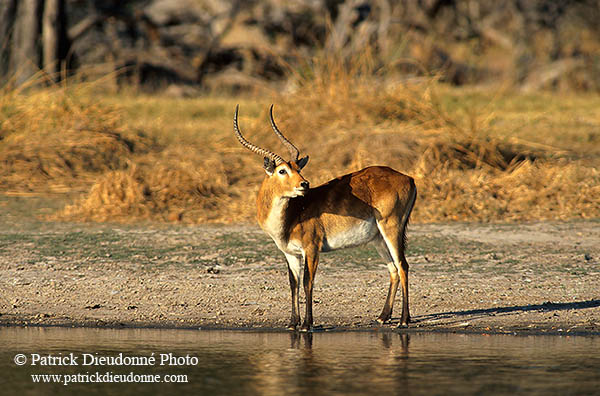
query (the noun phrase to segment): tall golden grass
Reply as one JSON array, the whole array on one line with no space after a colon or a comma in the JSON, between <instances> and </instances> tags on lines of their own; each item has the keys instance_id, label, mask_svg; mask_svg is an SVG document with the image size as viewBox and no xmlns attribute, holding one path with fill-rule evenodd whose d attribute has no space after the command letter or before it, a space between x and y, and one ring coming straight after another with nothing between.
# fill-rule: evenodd
<instances>
[{"instance_id":1,"label":"tall golden grass","mask_svg":"<svg viewBox=\"0 0 600 396\"><path fill-rule=\"evenodd\" d=\"M121 115L117 109L100 105L90 90L83 85L77 87L77 94L71 87L61 86L40 90L28 90L22 91L6 89L0 92L0 187L1 191L24 192L65 192L86 190L96 177L109 170L122 169L127 166L127 159L134 149L139 150L145 145L143 139L137 138L133 140L124 137L120 122Z\"/></svg>"},{"instance_id":2,"label":"tall golden grass","mask_svg":"<svg viewBox=\"0 0 600 396\"><path fill-rule=\"evenodd\" d=\"M313 185L369 165L389 165L416 178L419 195L413 218L415 222L464 221L512 221L600 217L600 152L591 150L582 155L571 149L556 149L549 143L562 141L560 125L555 125L546 137L540 126L537 142L503 132L502 126L515 127L509 116L494 114L494 95L487 95L490 105L454 108L452 102L473 101L468 95L461 95L438 83L435 78L400 81L385 77L367 60L342 64L329 56L312 61L294 75L295 82L287 92L237 98L209 97L190 99L95 94L93 88L67 85L28 92L3 92L0 101L0 192L84 191L80 197L51 218L80 221L136 221L143 220L199 222L254 222L254 197L263 178L262 160L241 147L232 135L232 114L236 102L241 102L240 125L249 140L275 151L285 153L268 125L268 105L275 102L275 117L282 131L312 158L304 173ZM567 134L576 149L582 136L597 144L600 137L583 131L582 135ZM537 125L534 116L526 126L535 137ZM553 122L551 117L543 123L544 128ZM589 121L598 126L600 118Z\"/></svg>"}]
</instances>

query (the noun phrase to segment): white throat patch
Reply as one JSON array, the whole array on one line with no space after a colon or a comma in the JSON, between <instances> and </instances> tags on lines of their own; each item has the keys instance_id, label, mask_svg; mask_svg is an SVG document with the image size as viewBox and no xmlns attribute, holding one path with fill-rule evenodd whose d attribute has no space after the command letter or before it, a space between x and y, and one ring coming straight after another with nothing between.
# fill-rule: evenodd
<instances>
[{"instance_id":1,"label":"white throat patch","mask_svg":"<svg viewBox=\"0 0 600 396\"><path fill-rule=\"evenodd\" d=\"M263 225L263 229L275 240L282 240L284 237L284 218L285 210L288 204L289 199L285 198L274 198L269 213Z\"/></svg>"}]
</instances>

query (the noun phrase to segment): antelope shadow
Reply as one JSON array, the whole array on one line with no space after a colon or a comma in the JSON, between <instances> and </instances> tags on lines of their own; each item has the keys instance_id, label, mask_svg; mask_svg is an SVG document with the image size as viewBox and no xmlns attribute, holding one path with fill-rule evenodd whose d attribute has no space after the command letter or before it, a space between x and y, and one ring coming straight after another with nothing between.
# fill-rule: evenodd
<instances>
[{"instance_id":1,"label":"antelope shadow","mask_svg":"<svg viewBox=\"0 0 600 396\"><path fill-rule=\"evenodd\" d=\"M451 311L422 315L414 317L414 322L422 322L430 320L455 318L466 317L475 317L494 316L498 314L514 314L533 311L542 312L549 312L579 309L577 310L600 307L600 300L595 299L593 300L570 302L545 302L541 304L519 305L512 306L477 309L458 311Z\"/></svg>"}]
</instances>

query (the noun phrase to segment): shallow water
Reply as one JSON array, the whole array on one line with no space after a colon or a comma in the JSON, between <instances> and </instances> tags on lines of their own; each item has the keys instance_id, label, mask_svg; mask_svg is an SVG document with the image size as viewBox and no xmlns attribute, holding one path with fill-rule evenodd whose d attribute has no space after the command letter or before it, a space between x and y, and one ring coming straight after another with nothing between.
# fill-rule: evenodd
<instances>
[{"instance_id":1,"label":"shallow water","mask_svg":"<svg viewBox=\"0 0 600 396\"><path fill-rule=\"evenodd\" d=\"M600 337L582 337L427 334L402 334L386 332L344 332L304 334L236 331L213 331L134 329L0 328L0 394L114 394L170 392L210 395L369 394L443 395L494 394L585 395L600 394ZM159 382L113 382L118 381L163 381Z\"/></svg>"}]
</instances>

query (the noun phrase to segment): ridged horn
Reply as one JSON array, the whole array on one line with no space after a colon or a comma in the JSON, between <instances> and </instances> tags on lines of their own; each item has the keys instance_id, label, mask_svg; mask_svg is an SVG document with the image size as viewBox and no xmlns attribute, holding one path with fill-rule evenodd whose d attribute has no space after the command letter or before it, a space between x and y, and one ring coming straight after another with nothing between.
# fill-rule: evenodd
<instances>
[{"instance_id":1,"label":"ridged horn","mask_svg":"<svg viewBox=\"0 0 600 396\"><path fill-rule=\"evenodd\" d=\"M292 162L293 161L297 161L299 156L299 150L282 134L276 125L273 116L273 109L274 105L272 104L270 108L270 120L272 128L274 132L290 152Z\"/></svg>"},{"instance_id":2,"label":"ridged horn","mask_svg":"<svg viewBox=\"0 0 600 396\"><path fill-rule=\"evenodd\" d=\"M238 118L239 104L238 104L235 111L234 118L234 132L236 137L241 144L246 148L253 152L265 157L269 158L275 162L276 166L284 162L285 162L283 158L276 154L268 150L259 147L249 142L244 138L239 129L238 122Z\"/></svg>"}]
</instances>

